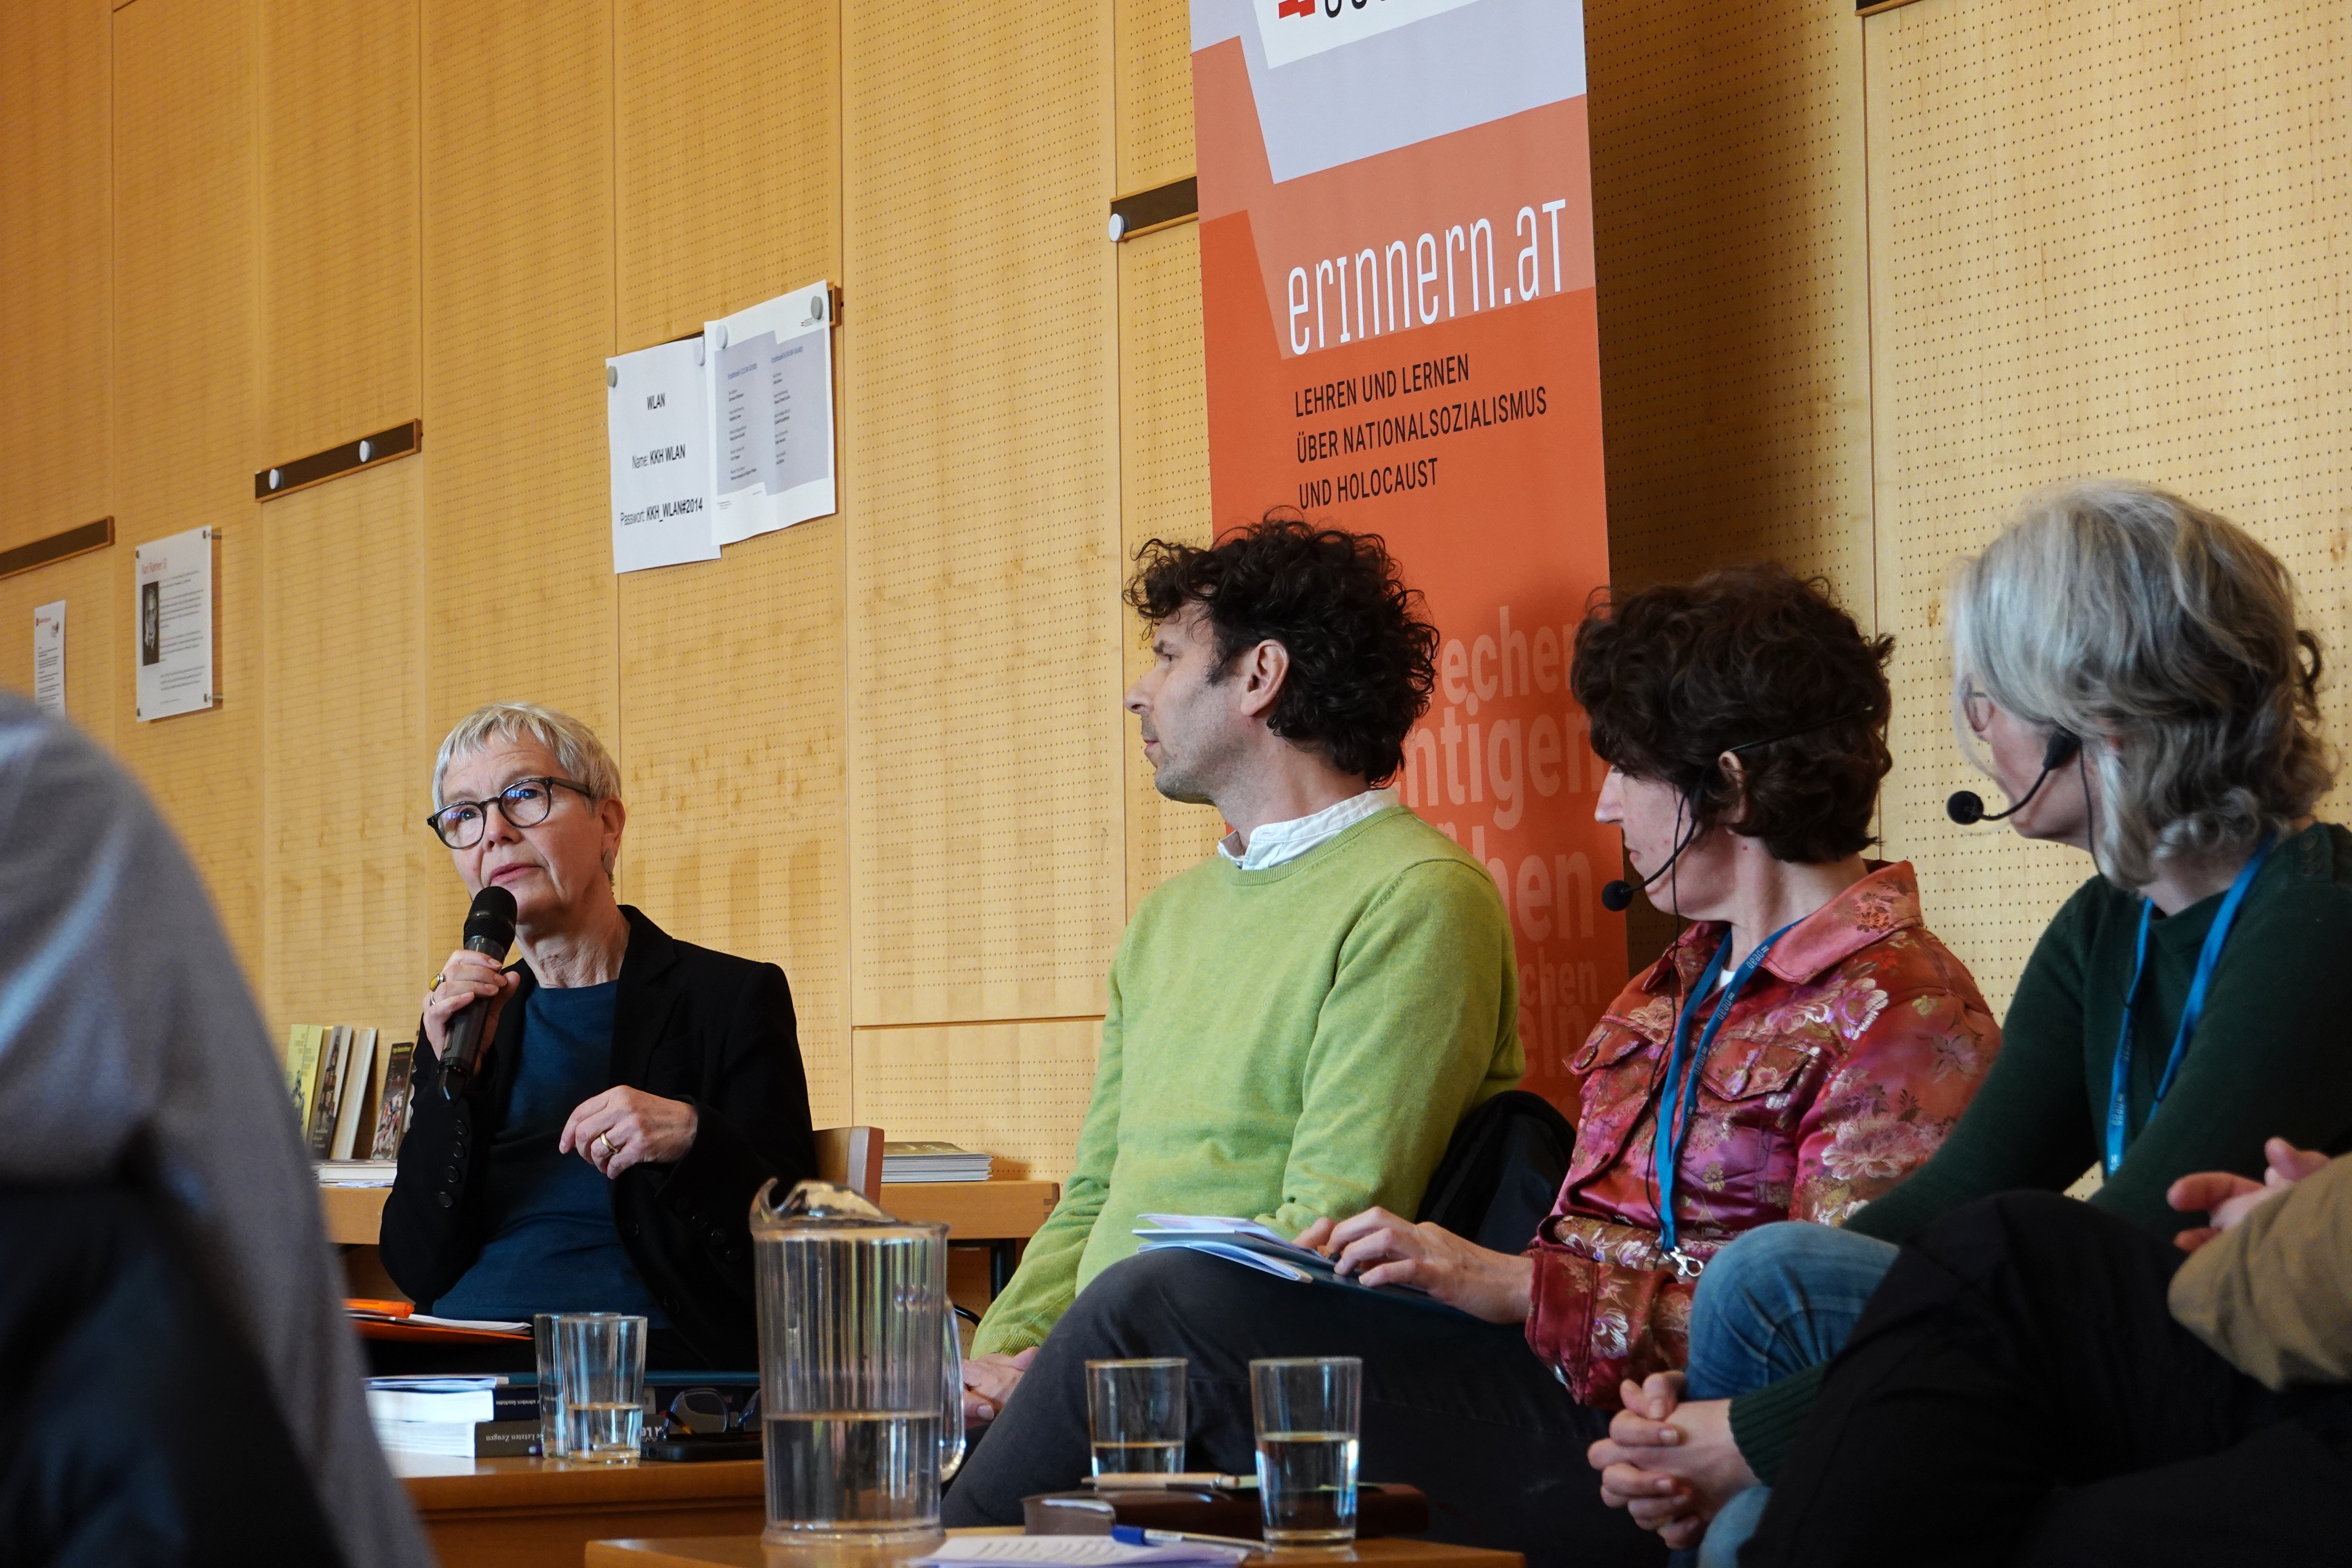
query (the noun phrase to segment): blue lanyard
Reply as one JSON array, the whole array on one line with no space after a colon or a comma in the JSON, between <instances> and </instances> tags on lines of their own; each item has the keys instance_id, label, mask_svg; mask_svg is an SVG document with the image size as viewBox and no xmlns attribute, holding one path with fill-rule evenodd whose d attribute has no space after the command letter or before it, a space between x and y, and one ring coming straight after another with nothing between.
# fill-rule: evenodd
<instances>
[{"instance_id":1,"label":"blue lanyard","mask_svg":"<svg viewBox=\"0 0 2352 1568\"><path fill-rule=\"evenodd\" d=\"M1663 1250L1680 1266L1685 1262L1678 1247L1674 1195L1680 1156L1696 1116L1701 1066L1743 988L1778 940L1797 922L1792 921L1759 942L1738 966L1703 1030L1695 1050L1686 1053L1690 1028L1700 1005L1713 989L1733 942L1728 931L1706 967L1676 1022L1660 1102L1654 1161L1657 1174Z\"/></svg>"},{"instance_id":2,"label":"blue lanyard","mask_svg":"<svg viewBox=\"0 0 2352 1568\"><path fill-rule=\"evenodd\" d=\"M2149 1110L2150 1119L2173 1085L2203 1009L2211 979L2240 907L2272 847L2272 837L2266 833L2236 877L2218 910L2203 942L2170 1053ZM2106 1122L2104 1171L2112 1179L2123 1161L2129 1139L2126 1129L2129 1077L2134 1046L2134 1011L2143 979L2154 905L2144 900L2137 935L2134 973L2126 989L2121 1027L2112 1067L2110 1108Z\"/></svg>"}]
</instances>

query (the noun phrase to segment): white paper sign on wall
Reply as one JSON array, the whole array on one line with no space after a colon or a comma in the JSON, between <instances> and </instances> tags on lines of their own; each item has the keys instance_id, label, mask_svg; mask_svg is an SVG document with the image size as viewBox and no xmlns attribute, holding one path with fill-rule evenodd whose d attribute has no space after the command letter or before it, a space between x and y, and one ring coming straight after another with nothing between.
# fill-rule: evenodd
<instances>
[{"instance_id":1,"label":"white paper sign on wall","mask_svg":"<svg viewBox=\"0 0 2352 1568\"><path fill-rule=\"evenodd\" d=\"M139 544L135 549L133 623L137 720L144 722L215 707L213 533L207 527Z\"/></svg>"}]
</instances>

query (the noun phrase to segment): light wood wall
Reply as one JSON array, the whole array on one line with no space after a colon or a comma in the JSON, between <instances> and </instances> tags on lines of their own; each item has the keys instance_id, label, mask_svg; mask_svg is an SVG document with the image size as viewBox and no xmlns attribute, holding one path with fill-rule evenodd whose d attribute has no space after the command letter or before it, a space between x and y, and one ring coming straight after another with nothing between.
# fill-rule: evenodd
<instances>
[{"instance_id":1,"label":"light wood wall","mask_svg":"<svg viewBox=\"0 0 2352 1568\"><path fill-rule=\"evenodd\" d=\"M1952 560L1986 543L2022 493L2062 478L2116 473L2171 487L2242 521L2287 561L2338 670L2352 654L2344 402L2349 362L2338 237L2351 157L2344 89L2352 16L2334 0L2271 0L2221 8L2096 0L1927 0L1860 19L1846 0L1746 0L1680 9L1597 0L1588 5L1602 357L1613 574L1630 585L1768 554L1825 575L1857 618L1895 635L1895 773L1880 803L1886 852L1917 866L1928 918L2001 1011L2039 931L2092 867L2084 855L1948 821L1948 792L1982 784L1953 742L1941 594ZM2322 702L2336 742L2352 739L2352 708L2338 679Z\"/></svg>"},{"instance_id":2,"label":"light wood wall","mask_svg":"<svg viewBox=\"0 0 2352 1568\"><path fill-rule=\"evenodd\" d=\"M29 0L0 16L1 458L19 479L0 549L112 514L116 548L0 583L0 618L66 597L71 714L131 763L190 845L273 1022L352 1020L403 1031L463 911L462 890L421 822L438 736L478 701L523 696L585 719L620 758L631 816L620 890L678 935L786 967L819 1119L977 1142L1046 1176L1065 1167L1090 1079L1107 958L1135 898L1209 847L1214 821L1141 787L1121 693L1136 629L1116 595L1134 541L1209 534L1196 256L1189 228L1110 247L1101 234L1110 198L1192 172L1189 37L1181 0L1071 12L1047 0L889 13L823 0L696 6L625 0L485 6L421 0ZM844 502L838 514L730 548L723 561L617 578L610 572L601 363L822 276L845 292L837 353ZM132 545L206 522L220 529L221 710L152 724L132 722L126 616ZM421 416L425 452L261 506L249 493L254 470ZM0 640L0 680L29 685L29 637Z\"/></svg>"},{"instance_id":3,"label":"light wood wall","mask_svg":"<svg viewBox=\"0 0 2352 1568\"><path fill-rule=\"evenodd\" d=\"M189 842L275 1023L341 1018L404 1030L464 902L421 818L437 736L476 701L524 695L594 723L621 759L632 816L622 892L683 937L782 963L792 975L819 1118L979 1142L1046 1175L1064 1168L1091 1068L1104 964L1136 899L1207 850L1214 822L1152 793L1115 703L1139 649L1115 591L1141 540L1209 532L1195 231L1102 242L1108 200L1192 169L1183 0L882 9L817 0L682 6L656 1L24 0L0 16L0 448L15 490L0 548L112 514L116 548L0 583L0 680L29 684L29 606L68 599L72 713L140 773ZM2342 7L2296 0L2155 14L2116 0L1928 0L1862 21L1844 0L1732 0L1702 8L1588 0L1612 552L1622 584L1763 554L1826 574L1850 609L1898 637L1897 775L1882 805L1889 848L1918 861L1933 921L2003 1004L2032 936L2086 861L1943 822L1941 797L1971 779L1948 735L1938 593L1949 558L1987 538L2011 498L2045 479L2110 470L2169 483L2242 519L2291 560L2324 637L2346 628L2342 313L2331 247L2346 171ZM729 549L724 561L614 579L608 567L600 362L820 276L840 282L841 513ZM219 527L223 709L149 725L131 720L130 547L200 523ZM253 470L418 415L425 453L264 506L249 499Z\"/></svg>"}]
</instances>

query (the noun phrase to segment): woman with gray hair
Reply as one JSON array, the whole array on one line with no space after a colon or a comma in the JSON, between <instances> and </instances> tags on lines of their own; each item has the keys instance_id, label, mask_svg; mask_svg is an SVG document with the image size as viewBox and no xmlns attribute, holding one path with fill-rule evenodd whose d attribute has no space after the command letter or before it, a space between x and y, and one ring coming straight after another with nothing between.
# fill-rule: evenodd
<instances>
[{"instance_id":1,"label":"woman with gray hair","mask_svg":"<svg viewBox=\"0 0 2352 1568\"><path fill-rule=\"evenodd\" d=\"M2166 1201L2173 1182L2202 1170L2263 1176L2267 1138L2334 1152L2352 1142L2352 833L2310 815L2333 772L2316 725L2320 647L2295 621L2293 581L2283 564L2241 528L2174 495L2130 481L2096 479L2039 492L1982 554L1957 568L1949 595L1957 724L1963 745L2016 805L2000 816L2020 835L2087 849L2098 868L2040 937L2004 1022L2004 1049L1970 1108L1929 1162L1839 1229L1783 1224L1754 1230L1717 1257L1694 1300L1689 1370L1629 1393L1628 1409L1592 1456L1606 1494L1682 1545L1707 1530L1701 1563L1725 1563L1759 1515L1768 1482L1811 1408L1819 1380L1905 1242L1955 1208L2000 1192L2064 1189L2095 1163L2104 1179L2091 1204L2168 1239L2184 1222ZM1956 821L1991 820L1971 795L1950 805ZM1684 1402L1685 1389L1738 1396Z\"/></svg>"},{"instance_id":2,"label":"woman with gray hair","mask_svg":"<svg viewBox=\"0 0 2352 1568\"><path fill-rule=\"evenodd\" d=\"M790 990L781 969L679 942L615 897L613 874L626 819L614 763L592 731L574 719L530 703L493 703L467 715L446 737L434 765L432 826L469 894L497 885L515 898L518 963L510 967L461 948L425 991L411 1125L382 1226L382 1258L394 1280L422 1306L443 1317L526 1321L540 1311L616 1310L646 1316L659 1364L751 1367L756 1344L747 1211L761 1183L814 1173L814 1139ZM479 1001L484 1057L470 1074L449 1073L440 1060L453 1019Z\"/></svg>"}]
</instances>

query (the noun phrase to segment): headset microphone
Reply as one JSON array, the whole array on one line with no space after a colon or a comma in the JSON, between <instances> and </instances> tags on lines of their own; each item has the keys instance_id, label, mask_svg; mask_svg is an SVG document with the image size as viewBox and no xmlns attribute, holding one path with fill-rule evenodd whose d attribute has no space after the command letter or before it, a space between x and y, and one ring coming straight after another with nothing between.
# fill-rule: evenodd
<instances>
[{"instance_id":1,"label":"headset microphone","mask_svg":"<svg viewBox=\"0 0 2352 1568\"><path fill-rule=\"evenodd\" d=\"M1965 790L1954 793L1947 802L1948 816L1957 824L1967 826L1980 822L2000 821L2013 815L2029 804L2051 774L2074 759L2080 749L2080 738L2063 728L2053 730L2046 748L2040 774L2029 790L2005 811L1989 814L1979 795Z\"/></svg>"},{"instance_id":2,"label":"headset microphone","mask_svg":"<svg viewBox=\"0 0 2352 1568\"><path fill-rule=\"evenodd\" d=\"M1675 849L1664 864L1636 885L1621 879L1605 883L1601 891L1600 900L1605 909L1612 912L1622 912L1629 908L1637 890L1644 890L1670 870L1682 853L1688 848L1696 837L1696 824L1693 829Z\"/></svg>"}]
</instances>

